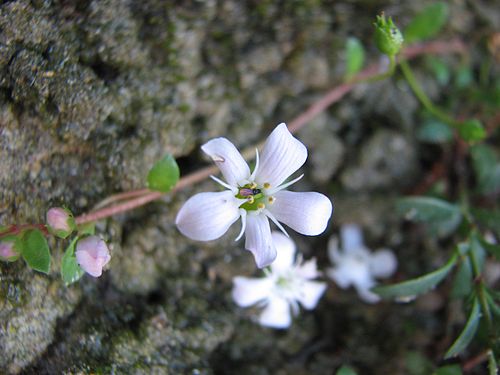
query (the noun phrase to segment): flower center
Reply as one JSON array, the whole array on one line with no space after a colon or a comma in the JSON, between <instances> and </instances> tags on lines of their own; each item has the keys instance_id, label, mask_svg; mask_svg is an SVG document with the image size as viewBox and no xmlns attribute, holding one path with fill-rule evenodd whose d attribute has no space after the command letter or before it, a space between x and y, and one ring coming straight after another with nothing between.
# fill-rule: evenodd
<instances>
[{"instance_id":1,"label":"flower center","mask_svg":"<svg viewBox=\"0 0 500 375\"><path fill-rule=\"evenodd\" d=\"M239 199L244 199L248 200L239 207L249 211L256 211L264 209L267 206L265 205L274 203L275 198L273 196L269 196L265 194L265 190L270 188L270 184L264 183L262 187L258 186L254 181L238 188L238 193L234 196Z\"/></svg>"}]
</instances>

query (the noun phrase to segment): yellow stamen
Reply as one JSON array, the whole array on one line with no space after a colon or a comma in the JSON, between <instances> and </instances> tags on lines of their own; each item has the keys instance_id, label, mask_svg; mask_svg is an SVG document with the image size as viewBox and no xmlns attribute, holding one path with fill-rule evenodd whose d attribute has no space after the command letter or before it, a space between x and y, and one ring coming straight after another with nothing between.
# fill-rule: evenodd
<instances>
[{"instance_id":1,"label":"yellow stamen","mask_svg":"<svg viewBox=\"0 0 500 375\"><path fill-rule=\"evenodd\" d=\"M263 203L258 203L257 208L260 209L264 209L265 208L265 204Z\"/></svg>"},{"instance_id":2,"label":"yellow stamen","mask_svg":"<svg viewBox=\"0 0 500 375\"><path fill-rule=\"evenodd\" d=\"M271 196L268 197L268 201L271 205L272 204L275 202L275 197Z\"/></svg>"},{"instance_id":3,"label":"yellow stamen","mask_svg":"<svg viewBox=\"0 0 500 375\"><path fill-rule=\"evenodd\" d=\"M254 196L249 196L247 199L248 203L253 204L255 200L254 197Z\"/></svg>"},{"instance_id":4,"label":"yellow stamen","mask_svg":"<svg viewBox=\"0 0 500 375\"><path fill-rule=\"evenodd\" d=\"M256 189L257 188L257 184L254 182L248 187L251 189Z\"/></svg>"},{"instance_id":5,"label":"yellow stamen","mask_svg":"<svg viewBox=\"0 0 500 375\"><path fill-rule=\"evenodd\" d=\"M271 187L270 183L267 183L267 182L263 184L264 189L269 189Z\"/></svg>"}]
</instances>

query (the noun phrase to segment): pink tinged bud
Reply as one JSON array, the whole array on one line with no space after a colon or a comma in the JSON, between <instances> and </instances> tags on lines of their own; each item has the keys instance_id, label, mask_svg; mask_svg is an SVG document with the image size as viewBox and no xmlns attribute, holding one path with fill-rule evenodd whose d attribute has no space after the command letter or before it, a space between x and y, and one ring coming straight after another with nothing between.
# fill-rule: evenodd
<instances>
[{"instance_id":1,"label":"pink tinged bud","mask_svg":"<svg viewBox=\"0 0 500 375\"><path fill-rule=\"evenodd\" d=\"M75 224L73 216L69 210L60 207L56 207L48 210L46 217L49 231L53 234L60 238L64 238L68 237L75 228Z\"/></svg>"},{"instance_id":2,"label":"pink tinged bud","mask_svg":"<svg viewBox=\"0 0 500 375\"><path fill-rule=\"evenodd\" d=\"M77 242L75 255L78 263L84 271L94 277L98 277L102 275L102 268L110 261L111 257L107 246L104 240L101 239L97 236L89 236Z\"/></svg>"},{"instance_id":3,"label":"pink tinged bud","mask_svg":"<svg viewBox=\"0 0 500 375\"><path fill-rule=\"evenodd\" d=\"M11 237L13 238L7 238L2 241L0 241L0 260L5 261L14 261L18 259L20 254L15 250L14 245L15 237Z\"/></svg>"}]
</instances>

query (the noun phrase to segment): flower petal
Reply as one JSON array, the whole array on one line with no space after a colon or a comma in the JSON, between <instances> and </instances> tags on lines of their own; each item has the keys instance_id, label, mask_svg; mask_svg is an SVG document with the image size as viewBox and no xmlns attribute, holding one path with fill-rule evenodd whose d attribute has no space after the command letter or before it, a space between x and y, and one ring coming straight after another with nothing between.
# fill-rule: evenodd
<instances>
[{"instance_id":1,"label":"flower petal","mask_svg":"<svg viewBox=\"0 0 500 375\"><path fill-rule=\"evenodd\" d=\"M249 214L247 217L246 232L245 230L246 237L245 248L253 253L258 268L266 267L274 261L277 255L276 249L272 239L269 222L268 218L263 214L256 214L258 215Z\"/></svg>"},{"instance_id":2,"label":"flower petal","mask_svg":"<svg viewBox=\"0 0 500 375\"><path fill-rule=\"evenodd\" d=\"M260 301L268 298L271 294L272 289L274 285L274 281L270 278L250 278L238 276L233 278L232 298L237 305L241 307L248 307Z\"/></svg>"},{"instance_id":3,"label":"flower petal","mask_svg":"<svg viewBox=\"0 0 500 375\"><path fill-rule=\"evenodd\" d=\"M368 285L368 284L361 286L356 286L356 289L360 298L365 302L368 303L375 303L379 301L380 301L380 297L376 294L370 291L371 288L377 284L374 281L372 284Z\"/></svg>"},{"instance_id":4,"label":"flower petal","mask_svg":"<svg viewBox=\"0 0 500 375\"><path fill-rule=\"evenodd\" d=\"M363 243L363 239L362 232L360 226L353 224L346 224L341 226L340 230L340 234L342 247L345 253L349 253L351 251L356 250L359 248L364 247Z\"/></svg>"},{"instance_id":5,"label":"flower petal","mask_svg":"<svg viewBox=\"0 0 500 375\"><path fill-rule=\"evenodd\" d=\"M219 168L228 184L235 187L244 185L244 181L248 180L250 176L250 170L245 160L233 144L225 138L222 137L213 139L203 145L201 148L207 155L209 155Z\"/></svg>"},{"instance_id":6,"label":"flower petal","mask_svg":"<svg viewBox=\"0 0 500 375\"><path fill-rule=\"evenodd\" d=\"M94 277L98 277L102 275L102 269L111 259L108 248L104 240L101 239L97 236L89 236L78 241L75 252L76 260L83 270Z\"/></svg>"},{"instance_id":7,"label":"flower petal","mask_svg":"<svg viewBox=\"0 0 500 375\"><path fill-rule=\"evenodd\" d=\"M294 242L283 234L279 232L273 231L271 235L272 236L272 240L276 249L277 255L274 261L272 262L271 267L273 273L280 273L285 271L291 268L293 264L295 259L295 255L296 247Z\"/></svg>"},{"instance_id":8,"label":"flower petal","mask_svg":"<svg viewBox=\"0 0 500 375\"><path fill-rule=\"evenodd\" d=\"M331 268L327 269L326 273L328 277L336 283L340 288L344 289L348 288L351 284L352 282L347 271L344 267L337 267L335 268Z\"/></svg>"},{"instance_id":9,"label":"flower petal","mask_svg":"<svg viewBox=\"0 0 500 375\"><path fill-rule=\"evenodd\" d=\"M222 236L228 229L240 216L239 207L240 202L234 197L231 191L225 191L221 192L208 192L196 194L187 201L179 211L176 218L176 225L182 234L194 240L205 241L213 240Z\"/></svg>"},{"instance_id":10,"label":"flower petal","mask_svg":"<svg viewBox=\"0 0 500 375\"><path fill-rule=\"evenodd\" d=\"M306 280L308 280L316 278L322 275L321 272L318 271L316 259L314 258L304 262L299 266L296 269L296 274L302 278Z\"/></svg>"},{"instance_id":11,"label":"flower petal","mask_svg":"<svg viewBox=\"0 0 500 375\"><path fill-rule=\"evenodd\" d=\"M323 232L326 228L332 213L333 208L331 202L325 195L315 192L302 192L280 191L274 195L275 201L272 205L268 205L267 209L275 216L277 220L287 225L299 233L306 235L317 235Z\"/></svg>"},{"instance_id":12,"label":"flower petal","mask_svg":"<svg viewBox=\"0 0 500 375\"><path fill-rule=\"evenodd\" d=\"M260 159L259 169L256 174L256 182L260 184L268 183L273 187L277 187L302 166L307 158L307 148L287 130L286 124L280 123L269 136L263 148Z\"/></svg>"},{"instance_id":13,"label":"flower petal","mask_svg":"<svg viewBox=\"0 0 500 375\"><path fill-rule=\"evenodd\" d=\"M377 278L386 278L391 276L395 271L397 267L397 260L394 254L391 250L387 249L382 249L373 253L370 259L369 264L370 270L373 276Z\"/></svg>"},{"instance_id":14,"label":"flower petal","mask_svg":"<svg viewBox=\"0 0 500 375\"><path fill-rule=\"evenodd\" d=\"M260 315L259 319L259 323L264 326L281 329L290 327L291 321L291 317L289 305L285 299L276 297L270 299L267 305Z\"/></svg>"},{"instance_id":15,"label":"flower petal","mask_svg":"<svg viewBox=\"0 0 500 375\"><path fill-rule=\"evenodd\" d=\"M302 304L303 307L310 310L316 307L319 300L325 291L327 286L327 284L323 282L313 281L305 281L301 286L300 292L297 296L298 301Z\"/></svg>"}]
</instances>

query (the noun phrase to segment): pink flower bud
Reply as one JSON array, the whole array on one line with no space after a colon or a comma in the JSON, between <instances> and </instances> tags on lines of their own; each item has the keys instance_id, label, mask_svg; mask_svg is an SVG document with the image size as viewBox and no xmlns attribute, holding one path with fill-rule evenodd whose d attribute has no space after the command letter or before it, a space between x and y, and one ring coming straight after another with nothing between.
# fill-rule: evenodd
<instances>
[{"instance_id":1,"label":"pink flower bud","mask_svg":"<svg viewBox=\"0 0 500 375\"><path fill-rule=\"evenodd\" d=\"M69 236L75 227L74 219L70 211L66 209L58 207L55 207L48 210L46 217L49 231L53 234L61 238L65 238Z\"/></svg>"},{"instance_id":2,"label":"pink flower bud","mask_svg":"<svg viewBox=\"0 0 500 375\"><path fill-rule=\"evenodd\" d=\"M0 241L0 260L7 261L14 261L18 259L19 255L19 253L15 250L14 245L15 237L8 237Z\"/></svg>"},{"instance_id":3,"label":"pink flower bud","mask_svg":"<svg viewBox=\"0 0 500 375\"><path fill-rule=\"evenodd\" d=\"M77 261L83 270L92 276L97 277L101 276L103 267L110 261L111 257L107 246L104 240L101 239L97 236L88 236L79 241L76 246L75 254Z\"/></svg>"}]
</instances>

